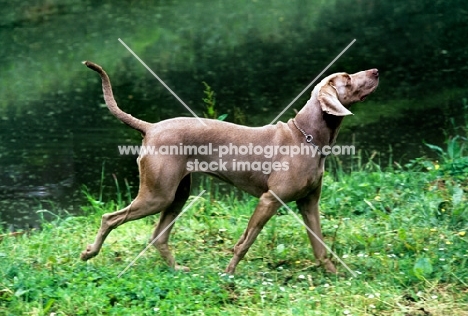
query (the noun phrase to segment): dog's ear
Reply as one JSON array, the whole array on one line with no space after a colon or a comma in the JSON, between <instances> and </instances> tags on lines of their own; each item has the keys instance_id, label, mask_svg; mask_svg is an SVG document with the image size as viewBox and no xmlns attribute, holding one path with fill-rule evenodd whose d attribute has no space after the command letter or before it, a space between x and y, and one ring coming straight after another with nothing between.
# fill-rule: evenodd
<instances>
[{"instance_id":1,"label":"dog's ear","mask_svg":"<svg viewBox=\"0 0 468 316\"><path fill-rule=\"evenodd\" d=\"M342 105L338 98L336 89L333 85L333 81L330 81L320 88L318 95L318 99L320 103L322 110L327 113L332 115L339 116L343 116L352 115L353 113L349 111L346 107Z\"/></svg>"}]
</instances>

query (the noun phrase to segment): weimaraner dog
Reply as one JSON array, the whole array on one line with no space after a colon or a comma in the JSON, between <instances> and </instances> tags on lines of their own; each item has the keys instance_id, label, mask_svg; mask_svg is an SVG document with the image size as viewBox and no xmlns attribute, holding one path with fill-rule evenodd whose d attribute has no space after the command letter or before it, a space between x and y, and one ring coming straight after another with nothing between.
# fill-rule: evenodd
<instances>
[{"instance_id":1,"label":"weimaraner dog","mask_svg":"<svg viewBox=\"0 0 468 316\"><path fill-rule=\"evenodd\" d=\"M168 245L171 228L170 224L180 213L189 196L191 181L191 172L201 170L260 198L246 229L234 247L234 255L225 271L233 275L237 265L247 252L264 226L282 205L278 198L284 202L296 201L304 222L320 240L308 230L308 235L316 259L328 272L336 273L336 268L327 256L320 225L319 203L325 159L325 147L335 143L343 117L352 114L349 110L351 104L363 100L378 87L379 75L377 68L351 74L337 73L326 77L313 89L310 99L294 118L285 123L281 122L261 127L247 127L212 119L176 118L154 123L145 122L124 112L118 107L113 95L109 77L101 67L91 62L83 62L88 67L100 74L105 102L113 115L142 134L144 148L180 148L179 154L140 154L137 160L140 174L140 184L138 194L131 204L121 210L103 215L101 225L94 242L81 253L81 260L88 260L98 254L106 237L115 228L129 221L135 220L154 214L161 213L159 222L152 235L156 247L169 266L176 269L189 270L177 264ZM283 148L315 148L317 155L291 154L294 150L277 152L273 155L260 155L250 152L240 155L241 146L260 152L262 148ZM182 147L200 148L209 146L213 149L209 152L193 150L187 153ZM236 160L252 164L236 168ZM254 168L266 164L272 168L267 169Z\"/></svg>"}]
</instances>

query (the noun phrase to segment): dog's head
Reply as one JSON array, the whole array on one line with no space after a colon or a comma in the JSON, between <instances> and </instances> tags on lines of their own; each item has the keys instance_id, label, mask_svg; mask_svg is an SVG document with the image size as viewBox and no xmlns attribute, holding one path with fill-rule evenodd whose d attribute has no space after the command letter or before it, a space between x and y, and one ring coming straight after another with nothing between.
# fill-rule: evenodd
<instances>
[{"instance_id":1,"label":"dog's head","mask_svg":"<svg viewBox=\"0 0 468 316\"><path fill-rule=\"evenodd\" d=\"M364 71L358 72L354 74L340 73L333 74L325 78L318 84L314 90L318 90L318 95L317 97L324 112L338 116L344 116L353 114L349 110L350 105L357 102L362 101L377 88L379 81L379 73L377 69L371 69Z\"/></svg>"}]
</instances>

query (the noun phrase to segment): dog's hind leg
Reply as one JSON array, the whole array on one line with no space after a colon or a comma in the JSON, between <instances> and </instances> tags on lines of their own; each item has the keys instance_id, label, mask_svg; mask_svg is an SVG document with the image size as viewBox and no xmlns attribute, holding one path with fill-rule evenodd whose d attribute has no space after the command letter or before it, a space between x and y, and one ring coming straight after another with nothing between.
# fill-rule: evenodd
<instances>
[{"instance_id":1,"label":"dog's hind leg","mask_svg":"<svg viewBox=\"0 0 468 316\"><path fill-rule=\"evenodd\" d=\"M144 217L162 212L173 203L177 187L177 184L181 181L174 177L170 178L167 174L171 171L163 166L149 163L147 159L143 158L139 162L140 171L144 170L149 172L141 173L140 180L140 186L138 194L134 201L128 206L121 210L103 215L100 228L96 236L94 243L89 245L81 254L81 260L87 260L97 255L101 248L104 241L110 232L117 227L127 222L139 219ZM159 179L166 179L164 183L156 181Z\"/></svg>"},{"instance_id":2,"label":"dog's hind leg","mask_svg":"<svg viewBox=\"0 0 468 316\"><path fill-rule=\"evenodd\" d=\"M87 246L87 247L81 254L81 259L85 261L96 256L99 252L104 241L111 231L124 223L142 218L159 212L168 207L172 201L166 198L158 197L160 198L154 198L150 200L146 199L142 199L139 195L130 205L116 212L104 214L101 221L101 225L95 239L94 243Z\"/></svg>"},{"instance_id":3,"label":"dog's hind leg","mask_svg":"<svg viewBox=\"0 0 468 316\"><path fill-rule=\"evenodd\" d=\"M177 270L189 271L188 267L181 266L177 265L173 255L168 245L170 233L174 225L173 221L180 213L189 196L191 183L191 175L189 174L182 179L175 194L175 198L171 205L161 213L159 222L152 235L151 240L160 253L163 258L169 266Z\"/></svg>"}]
</instances>

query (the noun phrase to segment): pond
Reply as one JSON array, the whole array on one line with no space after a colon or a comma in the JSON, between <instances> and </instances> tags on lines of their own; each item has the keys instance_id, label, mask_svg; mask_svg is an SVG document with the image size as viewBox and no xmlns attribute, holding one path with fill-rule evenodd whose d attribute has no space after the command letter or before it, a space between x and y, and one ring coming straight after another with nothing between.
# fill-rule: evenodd
<instances>
[{"instance_id":1,"label":"pond","mask_svg":"<svg viewBox=\"0 0 468 316\"><path fill-rule=\"evenodd\" d=\"M16 1L5 3L9 10L3 10L0 32L2 40L0 84L0 104L0 222L11 230L37 226L41 217L49 219L69 213L77 214L85 202L83 187L97 197L101 192L105 199L115 198L117 181L121 189L136 194L138 178L135 156L119 156L118 145L138 145L141 138L137 133L118 122L103 105L99 77L81 64L81 60L91 60L102 65L110 75L119 106L134 116L153 122L173 117L191 115L129 52L117 39L122 39L201 117L207 110L203 102L205 82L215 91L217 115L228 114L227 121L254 126L266 125L277 115L356 37L357 41L325 74L342 71L352 72L375 67L380 69L381 82L377 91L365 102L352 108L354 116L346 119L337 143L355 145L364 163L371 157L384 166L397 162L403 165L412 159L426 155L436 158L423 141L443 146L447 131L464 121L463 100L466 96L467 45L464 37L467 26L462 0L449 5L408 1L373 1L369 5L356 1L270 1L143 1L138 4L86 1L77 4L70 1ZM280 118L284 122L305 104L312 87ZM356 157L339 157L345 169L356 163Z\"/></svg>"}]
</instances>

